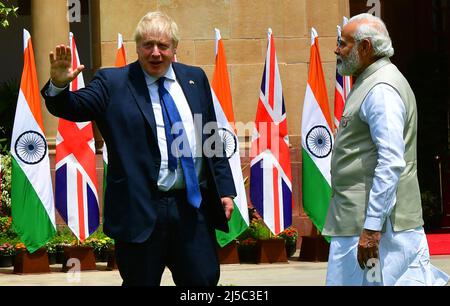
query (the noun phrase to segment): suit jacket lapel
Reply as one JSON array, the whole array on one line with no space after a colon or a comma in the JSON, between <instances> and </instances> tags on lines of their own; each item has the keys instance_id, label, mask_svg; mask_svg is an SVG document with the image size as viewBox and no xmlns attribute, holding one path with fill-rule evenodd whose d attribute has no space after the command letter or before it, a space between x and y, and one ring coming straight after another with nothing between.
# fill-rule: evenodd
<instances>
[{"instance_id":1,"label":"suit jacket lapel","mask_svg":"<svg viewBox=\"0 0 450 306\"><path fill-rule=\"evenodd\" d=\"M200 80L197 80L189 76L186 69L182 66L176 63L172 63L173 68L180 86L182 89L188 103L190 107L192 114L201 114L202 112L200 102L200 98L198 94L198 88Z\"/></svg>"},{"instance_id":2,"label":"suit jacket lapel","mask_svg":"<svg viewBox=\"0 0 450 306\"><path fill-rule=\"evenodd\" d=\"M140 66L139 62L135 62L130 64L128 86L135 100L144 116L148 122L155 138L157 140L156 123L155 118L148 89L142 69Z\"/></svg>"}]
</instances>

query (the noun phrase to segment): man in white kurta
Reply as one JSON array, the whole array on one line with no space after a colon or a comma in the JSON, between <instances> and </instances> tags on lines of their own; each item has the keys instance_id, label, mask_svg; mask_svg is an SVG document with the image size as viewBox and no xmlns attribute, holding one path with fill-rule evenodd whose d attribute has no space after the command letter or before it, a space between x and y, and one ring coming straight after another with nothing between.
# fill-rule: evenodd
<instances>
[{"instance_id":1,"label":"man in white kurta","mask_svg":"<svg viewBox=\"0 0 450 306\"><path fill-rule=\"evenodd\" d=\"M332 235L326 282L329 285L445 285L449 280L448 275L431 265L427 241L422 225L421 212L416 225L401 221L406 205L397 201L397 196L400 178L405 176L405 167L412 162L404 148L415 153L415 128L409 139L405 136L410 125L414 123L415 102L411 104L405 103L404 99L413 95L402 89L403 76L399 77L401 81L397 83L395 77L385 83L377 79L390 72L399 73L390 62L388 58L393 55L393 48L385 25L380 19L367 14L362 14L351 19L343 31L341 39L335 52L338 57L338 70L343 75L352 75L356 77L355 87L364 97L360 105L352 101L354 109L353 120L350 111L344 111L343 129L359 120L361 127L365 124L376 155L373 173L361 178L362 190L366 189L366 203L360 203L364 214L359 222L347 222L350 227L362 227L359 236L352 234L352 230L341 225L348 220L348 214L353 211L358 215L358 209L349 209L349 199L356 199L346 195L352 186L341 187L342 195L333 197L323 234ZM371 82L375 85L366 92L363 91L363 82ZM362 158L362 166L370 167L370 160ZM332 171L338 172L349 170L332 167ZM403 206L393 213L396 203ZM346 219L339 215L343 210L347 213ZM358 150L348 151L358 157ZM337 139L337 145L344 142ZM366 154L370 156L370 146ZM341 182L334 182L338 187ZM393 225L391 219L398 224ZM411 175L417 175L414 170Z\"/></svg>"}]
</instances>

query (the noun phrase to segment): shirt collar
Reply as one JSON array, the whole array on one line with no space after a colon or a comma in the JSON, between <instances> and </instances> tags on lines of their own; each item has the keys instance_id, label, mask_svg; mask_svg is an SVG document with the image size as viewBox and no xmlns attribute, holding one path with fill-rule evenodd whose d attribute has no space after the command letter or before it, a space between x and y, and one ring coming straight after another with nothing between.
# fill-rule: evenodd
<instances>
[{"instance_id":1,"label":"shirt collar","mask_svg":"<svg viewBox=\"0 0 450 306\"><path fill-rule=\"evenodd\" d=\"M175 73L171 64L168 69L164 75L165 78L171 80L171 81L175 81L176 79ZM155 83L156 83L159 78L156 78L150 75L145 71L143 70L147 86L149 86Z\"/></svg>"}]
</instances>

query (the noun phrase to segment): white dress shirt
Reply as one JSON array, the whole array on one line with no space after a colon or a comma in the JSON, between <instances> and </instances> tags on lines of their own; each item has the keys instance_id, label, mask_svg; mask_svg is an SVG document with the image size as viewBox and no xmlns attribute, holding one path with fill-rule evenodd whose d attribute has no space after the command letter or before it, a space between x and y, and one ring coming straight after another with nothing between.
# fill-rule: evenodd
<instances>
[{"instance_id":1,"label":"white dress shirt","mask_svg":"<svg viewBox=\"0 0 450 306\"><path fill-rule=\"evenodd\" d=\"M386 221L386 232L382 234L379 248L380 262L372 269L361 270L357 261L357 248L360 236L344 237L332 237L329 255L326 284L331 286L339 285L445 285L449 280L449 276L436 268L430 262L429 250L423 227L399 232L393 232L392 225L388 217L394 207L396 200L396 191L400 175L405 167L403 130L406 116L406 109L400 96L393 88L385 84L379 84L374 87L366 97L362 104L359 115L361 119L369 125L371 137L378 150L378 158L375 170L372 188L370 192L364 228L380 231Z\"/></svg>"},{"instance_id":2,"label":"white dress shirt","mask_svg":"<svg viewBox=\"0 0 450 306\"><path fill-rule=\"evenodd\" d=\"M149 91L157 129L158 144L161 155L161 163L158 181L158 186L160 190L167 191L173 189L181 189L185 187L184 177L181 166L180 159L178 159L178 165L174 172L168 169L168 157L166 137L163 116L159 96L157 79L144 72L146 83ZM175 103L181 118L184 129L187 136L191 153L193 157L197 175L201 186L205 186L201 153L202 145L201 133L196 132L193 115L185 96L177 80L171 65L164 76L166 78L164 85L172 97Z\"/></svg>"}]
</instances>

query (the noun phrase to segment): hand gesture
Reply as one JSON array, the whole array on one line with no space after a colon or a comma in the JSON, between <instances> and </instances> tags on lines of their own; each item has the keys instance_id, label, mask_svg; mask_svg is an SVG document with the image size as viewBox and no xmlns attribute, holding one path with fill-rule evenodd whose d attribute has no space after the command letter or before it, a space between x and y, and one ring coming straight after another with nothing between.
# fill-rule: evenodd
<instances>
[{"instance_id":1,"label":"hand gesture","mask_svg":"<svg viewBox=\"0 0 450 306\"><path fill-rule=\"evenodd\" d=\"M81 65L73 71L72 66L72 60L71 51L70 47L63 45L57 45L55 53L51 52L49 56L50 60L50 74L51 80L54 85L58 87L64 87L77 77L80 72L84 69L84 65Z\"/></svg>"}]
</instances>

